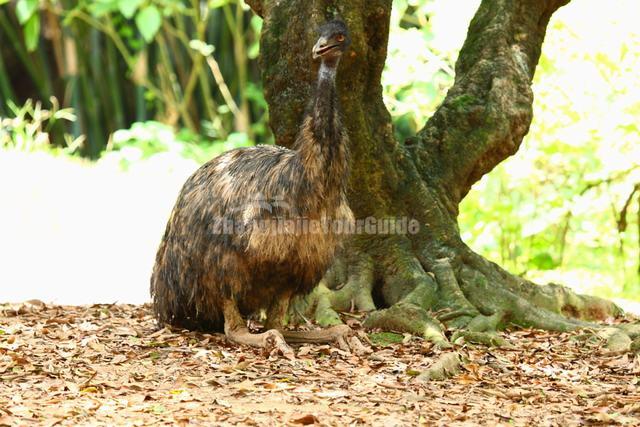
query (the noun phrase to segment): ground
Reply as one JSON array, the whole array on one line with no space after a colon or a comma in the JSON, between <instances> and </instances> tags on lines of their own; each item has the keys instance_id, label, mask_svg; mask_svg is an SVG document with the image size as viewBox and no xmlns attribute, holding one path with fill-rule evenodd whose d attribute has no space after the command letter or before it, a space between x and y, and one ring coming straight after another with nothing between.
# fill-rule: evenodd
<instances>
[{"instance_id":1,"label":"ground","mask_svg":"<svg viewBox=\"0 0 640 427\"><path fill-rule=\"evenodd\" d=\"M419 338L390 334L372 334L374 353L361 358L328 346L297 346L297 358L292 361L256 350L229 344L222 335L158 329L146 305L49 306L37 301L16 305L0 305L0 425L155 425L159 424L248 425L298 424L431 425L556 425L613 424L640 425L640 355L606 353L599 342L579 333L555 334L521 329L503 335L514 347L490 349L468 345L459 346L454 350L462 357L462 370L451 379L443 381L425 381L420 374L445 355ZM348 315L348 322L357 328L358 320Z\"/></svg>"}]
</instances>

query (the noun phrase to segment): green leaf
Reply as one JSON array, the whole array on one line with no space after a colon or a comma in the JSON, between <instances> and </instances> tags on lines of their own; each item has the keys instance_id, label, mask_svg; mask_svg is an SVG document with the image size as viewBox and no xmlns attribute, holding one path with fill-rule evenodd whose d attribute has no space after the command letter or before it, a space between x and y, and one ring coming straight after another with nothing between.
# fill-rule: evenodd
<instances>
[{"instance_id":1,"label":"green leaf","mask_svg":"<svg viewBox=\"0 0 640 427\"><path fill-rule=\"evenodd\" d=\"M20 24L24 25L34 14L37 9L38 4L38 0L19 0L16 5L16 14L20 23Z\"/></svg>"},{"instance_id":2,"label":"green leaf","mask_svg":"<svg viewBox=\"0 0 640 427\"><path fill-rule=\"evenodd\" d=\"M558 264L552 257L549 253L544 252L538 254L530 260L530 264L536 268L540 270L551 270L557 267Z\"/></svg>"},{"instance_id":3,"label":"green leaf","mask_svg":"<svg viewBox=\"0 0 640 427\"><path fill-rule=\"evenodd\" d=\"M38 45L40 32L40 18L38 14L34 14L27 22L24 28L25 42L28 51L32 52L35 51Z\"/></svg>"},{"instance_id":4,"label":"green leaf","mask_svg":"<svg viewBox=\"0 0 640 427\"><path fill-rule=\"evenodd\" d=\"M162 23L162 17L157 7L150 5L141 10L136 16L135 21L138 29L147 43L151 42L157 33Z\"/></svg>"},{"instance_id":5,"label":"green leaf","mask_svg":"<svg viewBox=\"0 0 640 427\"><path fill-rule=\"evenodd\" d=\"M98 18L114 12L118 11L119 0L92 0L89 5L88 8L91 15Z\"/></svg>"},{"instance_id":6,"label":"green leaf","mask_svg":"<svg viewBox=\"0 0 640 427\"><path fill-rule=\"evenodd\" d=\"M118 7L120 11L125 18L130 19L133 17L140 6L144 0L118 0Z\"/></svg>"},{"instance_id":7,"label":"green leaf","mask_svg":"<svg viewBox=\"0 0 640 427\"><path fill-rule=\"evenodd\" d=\"M208 2L208 6L210 9L214 9L222 7L232 2L230 1L232 0L211 0Z\"/></svg>"},{"instance_id":8,"label":"green leaf","mask_svg":"<svg viewBox=\"0 0 640 427\"><path fill-rule=\"evenodd\" d=\"M248 50L247 57L252 60L258 58L260 51L260 47L259 43L252 43L249 48Z\"/></svg>"}]
</instances>

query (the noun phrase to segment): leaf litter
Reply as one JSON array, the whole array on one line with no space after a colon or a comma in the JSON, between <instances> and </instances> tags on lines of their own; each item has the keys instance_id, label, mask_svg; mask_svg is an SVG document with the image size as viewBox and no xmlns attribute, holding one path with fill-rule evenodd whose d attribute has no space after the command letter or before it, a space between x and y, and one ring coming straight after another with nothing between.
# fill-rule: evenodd
<instances>
[{"instance_id":1,"label":"leaf litter","mask_svg":"<svg viewBox=\"0 0 640 427\"><path fill-rule=\"evenodd\" d=\"M513 345L502 349L462 344L442 351L416 337L373 334L374 353L361 358L326 345L296 347L296 360L269 355L262 350L232 345L221 335L158 328L148 306L117 305L51 306L34 300L22 304L0 305L0 426L29 425L307 425L576 425L640 425L640 355L608 351L599 340L584 339L583 333L562 334L522 329L499 335ZM453 377L437 382L427 373L442 368L447 361L459 361L459 365L448 374Z\"/></svg>"}]
</instances>

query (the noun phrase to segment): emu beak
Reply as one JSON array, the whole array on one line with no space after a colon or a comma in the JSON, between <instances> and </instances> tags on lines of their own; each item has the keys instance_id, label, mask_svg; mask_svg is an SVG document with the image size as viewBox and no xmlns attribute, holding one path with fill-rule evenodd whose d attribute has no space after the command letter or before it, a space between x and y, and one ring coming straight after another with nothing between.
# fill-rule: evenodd
<instances>
[{"instance_id":1,"label":"emu beak","mask_svg":"<svg viewBox=\"0 0 640 427\"><path fill-rule=\"evenodd\" d=\"M312 51L313 55L313 59L317 59L321 57L322 55L322 51L327 47L328 39L325 37L321 37L313 48Z\"/></svg>"}]
</instances>

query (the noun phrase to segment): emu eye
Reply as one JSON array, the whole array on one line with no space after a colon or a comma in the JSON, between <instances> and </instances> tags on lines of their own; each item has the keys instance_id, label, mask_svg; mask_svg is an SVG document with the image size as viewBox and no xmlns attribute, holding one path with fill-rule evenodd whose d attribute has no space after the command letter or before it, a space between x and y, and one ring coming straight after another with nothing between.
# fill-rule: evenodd
<instances>
[{"instance_id":1,"label":"emu eye","mask_svg":"<svg viewBox=\"0 0 640 427\"><path fill-rule=\"evenodd\" d=\"M336 38L336 40L339 42L343 42L345 40L345 36L340 34L340 36L339 34Z\"/></svg>"}]
</instances>

